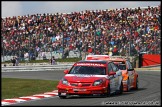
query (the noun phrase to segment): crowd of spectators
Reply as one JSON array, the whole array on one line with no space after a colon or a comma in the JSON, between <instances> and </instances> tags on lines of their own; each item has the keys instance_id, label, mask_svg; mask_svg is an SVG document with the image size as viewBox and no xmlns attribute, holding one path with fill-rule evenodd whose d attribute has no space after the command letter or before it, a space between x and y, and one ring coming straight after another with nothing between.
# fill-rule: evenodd
<instances>
[{"instance_id":1,"label":"crowd of spectators","mask_svg":"<svg viewBox=\"0 0 162 107\"><path fill-rule=\"evenodd\" d=\"M29 52L29 55L38 56L38 52L62 52L63 47L72 50L90 53L94 54L94 50L96 54L121 55L134 55L140 52L145 52L155 54L160 54L161 30L161 5L154 7L149 6L145 8L140 7L132 9L130 8L124 8L109 10L87 10L79 12L64 13L48 14L38 14L1 18L1 44L3 41L1 54L8 55L16 55L24 58L24 53ZM95 39L95 34L96 36L96 42ZM63 41L63 36L64 38L64 44ZM94 45L96 48L94 49Z\"/></svg>"}]
</instances>

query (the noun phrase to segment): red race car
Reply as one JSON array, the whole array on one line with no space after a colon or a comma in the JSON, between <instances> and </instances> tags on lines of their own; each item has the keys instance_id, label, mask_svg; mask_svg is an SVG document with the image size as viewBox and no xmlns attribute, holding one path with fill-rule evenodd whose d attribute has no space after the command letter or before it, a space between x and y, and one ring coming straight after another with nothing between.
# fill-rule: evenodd
<instances>
[{"instance_id":1,"label":"red race car","mask_svg":"<svg viewBox=\"0 0 162 107\"><path fill-rule=\"evenodd\" d=\"M122 79L123 81L122 73L114 63L110 61L94 60L86 60L84 61L80 61L75 63L70 70L65 70L64 73L66 74L60 81L57 87L58 89L58 96L61 98L65 98L70 95L100 95L106 97L113 93L117 92L121 94L123 91L123 86Z\"/></svg>"}]
</instances>

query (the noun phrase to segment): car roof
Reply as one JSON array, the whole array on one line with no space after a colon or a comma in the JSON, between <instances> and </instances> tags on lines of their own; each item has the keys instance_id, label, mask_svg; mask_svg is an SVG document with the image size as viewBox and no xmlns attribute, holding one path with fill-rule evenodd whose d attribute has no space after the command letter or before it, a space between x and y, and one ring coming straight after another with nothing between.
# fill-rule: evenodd
<instances>
[{"instance_id":1,"label":"car roof","mask_svg":"<svg viewBox=\"0 0 162 107\"><path fill-rule=\"evenodd\" d=\"M110 56L106 55L87 55L85 59L86 60L105 60L110 58Z\"/></svg>"},{"instance_id":2,"label":"car roof","mask_svg":"<svg viewBox=\"0 0 162 107\"><path fill-rule=\"evenodd\" d=\"M127 59L127 58L120 56L116 56L102 55L87 55L85 59L86 60L100 60L111 61L115 62L113 61L126 61Z\"/></svg>"},{"instance_id":3,"label":"car roof","mask_svg":"<svg viewBox=\"0 0 162 107\"><path fill-rule=\"evenodd\" d=\"M106 62L110 62L112 61L100 60L82 60L77 62L78 63L97 63L106 64Z\"/></svg>"},{"instance_id":4,"label":"car roof","mask_svg":"<svg viewBox=\"0 0 162 107\"><path fill-rule=\"evenodd\" d=\"M113 61L126 61L126 59L120 58L111 58L108 60Z\"/></svg>"}]
</instances>

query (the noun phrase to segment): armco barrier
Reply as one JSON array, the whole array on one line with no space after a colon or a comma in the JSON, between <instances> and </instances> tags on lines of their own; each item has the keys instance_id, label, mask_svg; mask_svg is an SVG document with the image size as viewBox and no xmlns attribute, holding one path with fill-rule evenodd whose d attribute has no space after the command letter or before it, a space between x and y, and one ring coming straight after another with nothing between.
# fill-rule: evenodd
<instances>
[{"instance_id":1,"label":"armco barrier","mask_svg":"<svg viewBox=\"0 0 162 107\"><path fill-rule=\"evenodd\" d=\"M17 67L26 66L51 66L64 65L71 65L75 63L76 62L67 62L69 63L65 62L58 62L54 65L50 65L52 64L46 62L42 63L19 63ZM5 66L6 64L7 68L9 66L13 66L13 64L11 63L6 63ZM4 64L2 64L1 65L2 68L4 65Z\"/></svg>"},{"instance_id":2,"label":"armco barrier","mask_svg":"<svg viewBox=\"0 0 162 107\"><path fill-rule=\"evenodd\" d=\"M70 69L72 66L72 64L66 64L68 65L63 64L61 65L44 65L30 66L14 66L2 67L1 71L2 69L2 72L20 72L23 71L21 72L26 71L50 71L61 70Z\"/></svg>"},{"instance_id":3,"label":"armco barrier","mask_svg":"<svg viewBox=\"0 0 162 107\"><path fill-rule=\"evenodd\" d=\"M51 71L62 70L69 69L71 68L73 64L60 64L58 65L38 65L30 66L32 65L24 66L14 66L2 67L1 72L17 72L32 71ZM143 68L135 68L135 70L140 71L161 71L161 70L160 66L156 66L158 67Z\"/></svg>"}]
</instances>

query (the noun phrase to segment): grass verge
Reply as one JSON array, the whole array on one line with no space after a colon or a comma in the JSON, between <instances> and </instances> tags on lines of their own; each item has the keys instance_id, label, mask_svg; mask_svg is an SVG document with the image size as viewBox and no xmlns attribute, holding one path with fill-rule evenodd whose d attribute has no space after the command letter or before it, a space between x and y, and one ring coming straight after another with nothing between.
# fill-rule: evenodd
<instances>
[{"instance_id":1,"label":"grass verge","mask_svg":"<svg viewBox=\"0 0 162 107\"><path fill-rule=\"evenodd\" d=\"M56 87L59 81L46 80L30 79L25 79L9 78L1 78L2 87L1 88L1 99L16 98L24 96L27 96L36 94L40 94L45 92L52 91L58 88L56 88Z\"/></svg>"}]
</instances>

